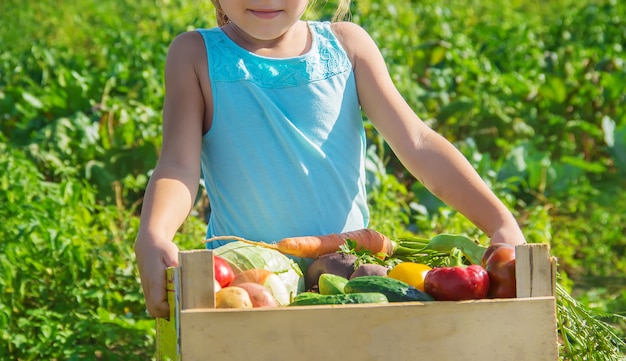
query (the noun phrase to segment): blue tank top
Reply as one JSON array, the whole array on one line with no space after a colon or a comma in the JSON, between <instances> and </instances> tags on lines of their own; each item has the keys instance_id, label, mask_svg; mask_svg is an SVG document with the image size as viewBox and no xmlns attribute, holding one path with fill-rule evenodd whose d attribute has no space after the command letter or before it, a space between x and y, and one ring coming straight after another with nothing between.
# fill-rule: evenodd
<instances>
[{"instance_id":1,"label":"blue tank top","mask_svg":"<svg viewBox=\"0 0 626 361\"><path fill-rule=\"evenodd\" d=\"M312 47L305 55L289 58L270 58L256 55L237 45L220 28L200 29L206 45L214 106L212 125L202 141L202 172L211 208L207 236L234 235L257 241L275 242L285 237L337 233L366 227L369 221L365 184L364 162L366 141L351 62L327 22L308 22L312 37ZM207 243L209 248L215 248L225 242Z\"/></svg>"}]
</instances>

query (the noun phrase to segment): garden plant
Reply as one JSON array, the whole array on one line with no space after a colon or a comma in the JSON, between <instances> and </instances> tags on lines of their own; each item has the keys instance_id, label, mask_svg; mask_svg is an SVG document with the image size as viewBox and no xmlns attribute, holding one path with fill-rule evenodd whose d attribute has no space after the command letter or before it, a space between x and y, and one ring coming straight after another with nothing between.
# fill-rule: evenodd
<instances>
[{"instance_id":1,"label":"garden plant","mask_svg":"<svg viewBox=\"0 0 626 361\"><path fill-rule=\"evenodd\" d=\"M0 240L0 360L149 360L155 356L155 320L146 315L133 250L143 192L159 154L164 61L169 43L182 31L216 25L209 0L107 0L103 1L1 0L0 11ZM561 360L619 360L625 358L626 308L626 191L626 2L615 0L553 0L545 2L482 0L359 0L352 3L351 20L366 28L381 48L397 86L415 111L432 127L456 144L519 220L529 243L548 243L558 262L558 282L565 292L557 303ZM485 244L489 240L466 219L433 197L421 184L404 173L386 145L365 118L368 142L368 182L373 228L394 238L407 234L429 237L442 232L465 234ZM202 248L209 204L201 191L194 210L175 238L180 249ZM310 7L307 17L330 18L323 0Z\"/></svg>"}]
</instances>

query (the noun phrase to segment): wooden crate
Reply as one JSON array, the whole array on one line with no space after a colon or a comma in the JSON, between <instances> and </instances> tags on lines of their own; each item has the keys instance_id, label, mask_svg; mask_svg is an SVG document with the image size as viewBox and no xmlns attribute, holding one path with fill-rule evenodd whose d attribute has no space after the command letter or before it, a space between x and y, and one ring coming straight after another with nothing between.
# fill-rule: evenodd
<instances>
[{"instance_id":1,"label":"wooden crate","mask_svg":"<svg viewBox=\"0 0 626 361\"><path fill-rule=\"evenodd\" d=\"M555 263L547 245L533 244L516 247L517 298L447 302L410 302L381 304L283 307L267 309L216 309L212 282L206 281L213 278L212 252L207 250L181 251L179 255L179 267L167 270L171 311L170 319L157 319L157 360L210 361L268 360L355 361L384 360L389 361L418 360L441 361L447 360L540 361L558 361L555 291Z\"/></svg>"}]
</instances>

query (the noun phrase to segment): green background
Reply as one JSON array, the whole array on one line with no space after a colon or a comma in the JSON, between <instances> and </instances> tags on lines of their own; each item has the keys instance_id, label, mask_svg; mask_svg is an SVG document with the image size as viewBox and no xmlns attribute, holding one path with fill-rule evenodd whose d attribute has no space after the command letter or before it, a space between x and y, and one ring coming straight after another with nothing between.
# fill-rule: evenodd
<instances>
[{"instance_id":1,"label":"green background","mask_svg":"<svg viewBox=\"0 0 626 361\"><path fill-rule=\"evenodd\" d=\"M146 318L133 250L143 192L159 152L164 59L170 42L180 32L216 24L209 1L178 0L34 1L3 0L0 4L0 279L0 360L148 360L154 355L154 320ZM418 115L457 146L517 217L529 242L549 243L559 262L560 280L575 298L606 318L623 335L625 323L609 314L624 314L626 307L626 221L626 94L625 90L626 5L619 1L559 1L533 2L494 0L361 1L352 5L352 20L366 28L380 47L396 85ZM368 169L372 227L394 238L409 232L427 237L443 232L465 234L486 242L487 238L462 216L440 202L406 173L368 122ZM193 213L175 237L181 249L201 248L208 204L202 192ZM585 336L562 349L562 359L617 359L613 350L601 351ZM319 1L306 16L329 19L335 3Z\"/></svg>"}]
</instances>

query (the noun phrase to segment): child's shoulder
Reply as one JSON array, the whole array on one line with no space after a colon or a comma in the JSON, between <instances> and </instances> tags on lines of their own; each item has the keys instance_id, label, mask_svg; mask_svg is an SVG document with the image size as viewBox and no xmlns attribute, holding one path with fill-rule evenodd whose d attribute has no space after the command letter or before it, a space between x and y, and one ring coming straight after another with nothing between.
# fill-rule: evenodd
<instances>
[{"instance_id":1,"label":"child's shoulder","mask_svg":"<svg viewBox=\"0 0 626 361\"><path fill-rule=\"evenodd\" d=\"M180 33L172 40L170 46L184 47L183 48L191 46L195 46L198 42L202 42L203 40L202 36L199 30L191 30Z\"/></svg>"},{"instance_id":2,"label":"child's shoulder","mask_svg":"<svg viewBox=\"0 0 626 361\"><path fill-rule=\"evenodd\" d=\"M204 71L207 65L207 57L205 51L204 40L201 34L195 31L186 31L178 35L170 42L167 53L165 68L167 74L179 74L179 72L185 72L189 69L193 69L197 72ZM182 75L174 75L173 78L182 77Z\"/></svg>"},{"instance_id":3,"label":"child's shoulder","mask_svg":"<svg viewBox=\"0 0 626 361\"><path fill-rule=\"evenodd\" d=\"M180 57L192 57L198 55L202 55L204 47L204 40L202 36L199 32L195 30L186 31L176 36L171 42L169 46L169 53L172 55L177 55Z\"/></svg>"},{"instance_id":4,"label":"child's shoulder","mask_svg":"<svg viewBox=\"0 0 626 361\"><path fill-rule=\"evenodd\" d=\"M351 56L358 52L360 48L371 46L373 42L368 32L364 28L357 24L350 22L335 22L331 24L331 28L336 37L338 38L346 50Z\"/></svg>"},{"instance_id":5,"label":"child's shoulder","mask_svg":"<svg viewBox=\"0 0 626 361\"><path fill-rule=\"evenodd\" d=\"M335 22L331 23L331 28L335 33L340 34L350 35L352 34L366 32L364 28L357 24L352 22L346 21L342 21L340 22Z\"/></svg>"},{"instance_id":6,"label":"child's shoulder","mask_svg":"<svg viewBox=\"0 0 626 361\"><path fill-rule=\"evenodd\" d=\"M331 24L331 28L335 35L340 38L344 42L350 44L357 45L362 41L371 39L369 34L364 28L359 25L352 22L335 22Z\"/></svg>"}]
</instances>

